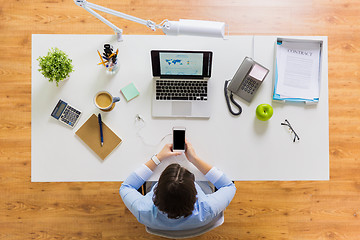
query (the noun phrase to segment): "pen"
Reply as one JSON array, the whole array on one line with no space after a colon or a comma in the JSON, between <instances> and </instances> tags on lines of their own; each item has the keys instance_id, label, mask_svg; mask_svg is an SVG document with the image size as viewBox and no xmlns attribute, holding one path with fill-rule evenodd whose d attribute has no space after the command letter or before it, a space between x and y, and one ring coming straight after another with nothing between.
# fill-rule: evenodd
<instances>
[{"instance_id":1,"label":"pen","mask_svg":"<svg viewBox=\"0 0 360 240\"><path fill-rule=\"evenodd\" d=\"M99 112L98 117L98 119L100 130L101 145L102 147L103 145L103 137L102 122L101 115Z\"/></svg>"}]
</instances>

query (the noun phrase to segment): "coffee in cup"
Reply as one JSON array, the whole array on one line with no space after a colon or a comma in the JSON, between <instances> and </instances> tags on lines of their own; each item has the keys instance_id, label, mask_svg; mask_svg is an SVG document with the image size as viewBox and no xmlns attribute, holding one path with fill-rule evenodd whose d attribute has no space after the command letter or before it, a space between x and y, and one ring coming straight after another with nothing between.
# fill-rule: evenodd
<instances>
[{"instance_id":1,"label":"coffee in cup","mask_svg":"<svg viewBox=\"0 0 360 240\"><path fill-rule=\"evenodd\" d=\"M101 110L106 111L110 111L113 107L115 103L115 102L120 101L120 98L118 97L113 97L109 92L105 91L100 91L95 95L94 100L95 105Z\"/></svg>"}]
</instances>

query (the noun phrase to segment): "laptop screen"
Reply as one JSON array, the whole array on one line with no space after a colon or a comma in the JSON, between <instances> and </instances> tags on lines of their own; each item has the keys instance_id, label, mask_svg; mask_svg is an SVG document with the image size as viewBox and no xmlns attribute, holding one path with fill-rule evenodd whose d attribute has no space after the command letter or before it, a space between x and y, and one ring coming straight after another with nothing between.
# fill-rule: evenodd
<instances>
[{"instance_id":1,"label":"laptop screen","mask_svg":"<svg viewBox=\"0 0 360 240\"><path fill-rule=\"evenodd\" d=\"M160 74L163 75L198 75L196 76L202 75L203 65L203 53L179 53L159 52L160 64Z\"/></svg>"},{"instance_id":2,"label":"laptop screen","mask_svg":"<svg viewBox=\"0 0 360 240\"><path fill-rule=\"evenodd\" d=\"M212 52L206 51L207 52L195 51L178 51L156 50L152 50L151 53L152 64L153 76L157 77L174 78L209 78L211 74Z\"/></svg>"}]
</instances>

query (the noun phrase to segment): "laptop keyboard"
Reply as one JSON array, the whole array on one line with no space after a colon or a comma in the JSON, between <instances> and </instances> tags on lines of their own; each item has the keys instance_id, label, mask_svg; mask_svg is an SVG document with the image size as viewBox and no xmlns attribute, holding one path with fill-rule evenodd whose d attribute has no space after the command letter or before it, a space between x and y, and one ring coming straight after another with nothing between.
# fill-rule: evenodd
<instances>
[{"instance_id":1,"label":"laptop keyboard","mask_svg":"<svg viewBox=\"0 0 360 240\"><path fill-rule=\"evenodd\" d=\"M156 80L156 100L192 100L207 101L207 81L199 80Z\"/></svg>"}]
</instances>

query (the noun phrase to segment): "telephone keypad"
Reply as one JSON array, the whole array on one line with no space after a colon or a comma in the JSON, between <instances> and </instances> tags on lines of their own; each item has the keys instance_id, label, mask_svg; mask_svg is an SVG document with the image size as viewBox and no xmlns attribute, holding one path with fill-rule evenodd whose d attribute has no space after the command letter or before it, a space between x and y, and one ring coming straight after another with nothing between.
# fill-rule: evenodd
<instances>
[{"instance_id":1,"label":"telephone keypad","mask_svg":"<svg viewBox=\"0 0 360 240\"><path fill-rule=\"evenodd\" d=\"M242 90L250 94L254 94L254 92L258 87L259 85L260 84L248 76L242 83L241 86L241 90Z\"/></svg>"}]
</instances>

